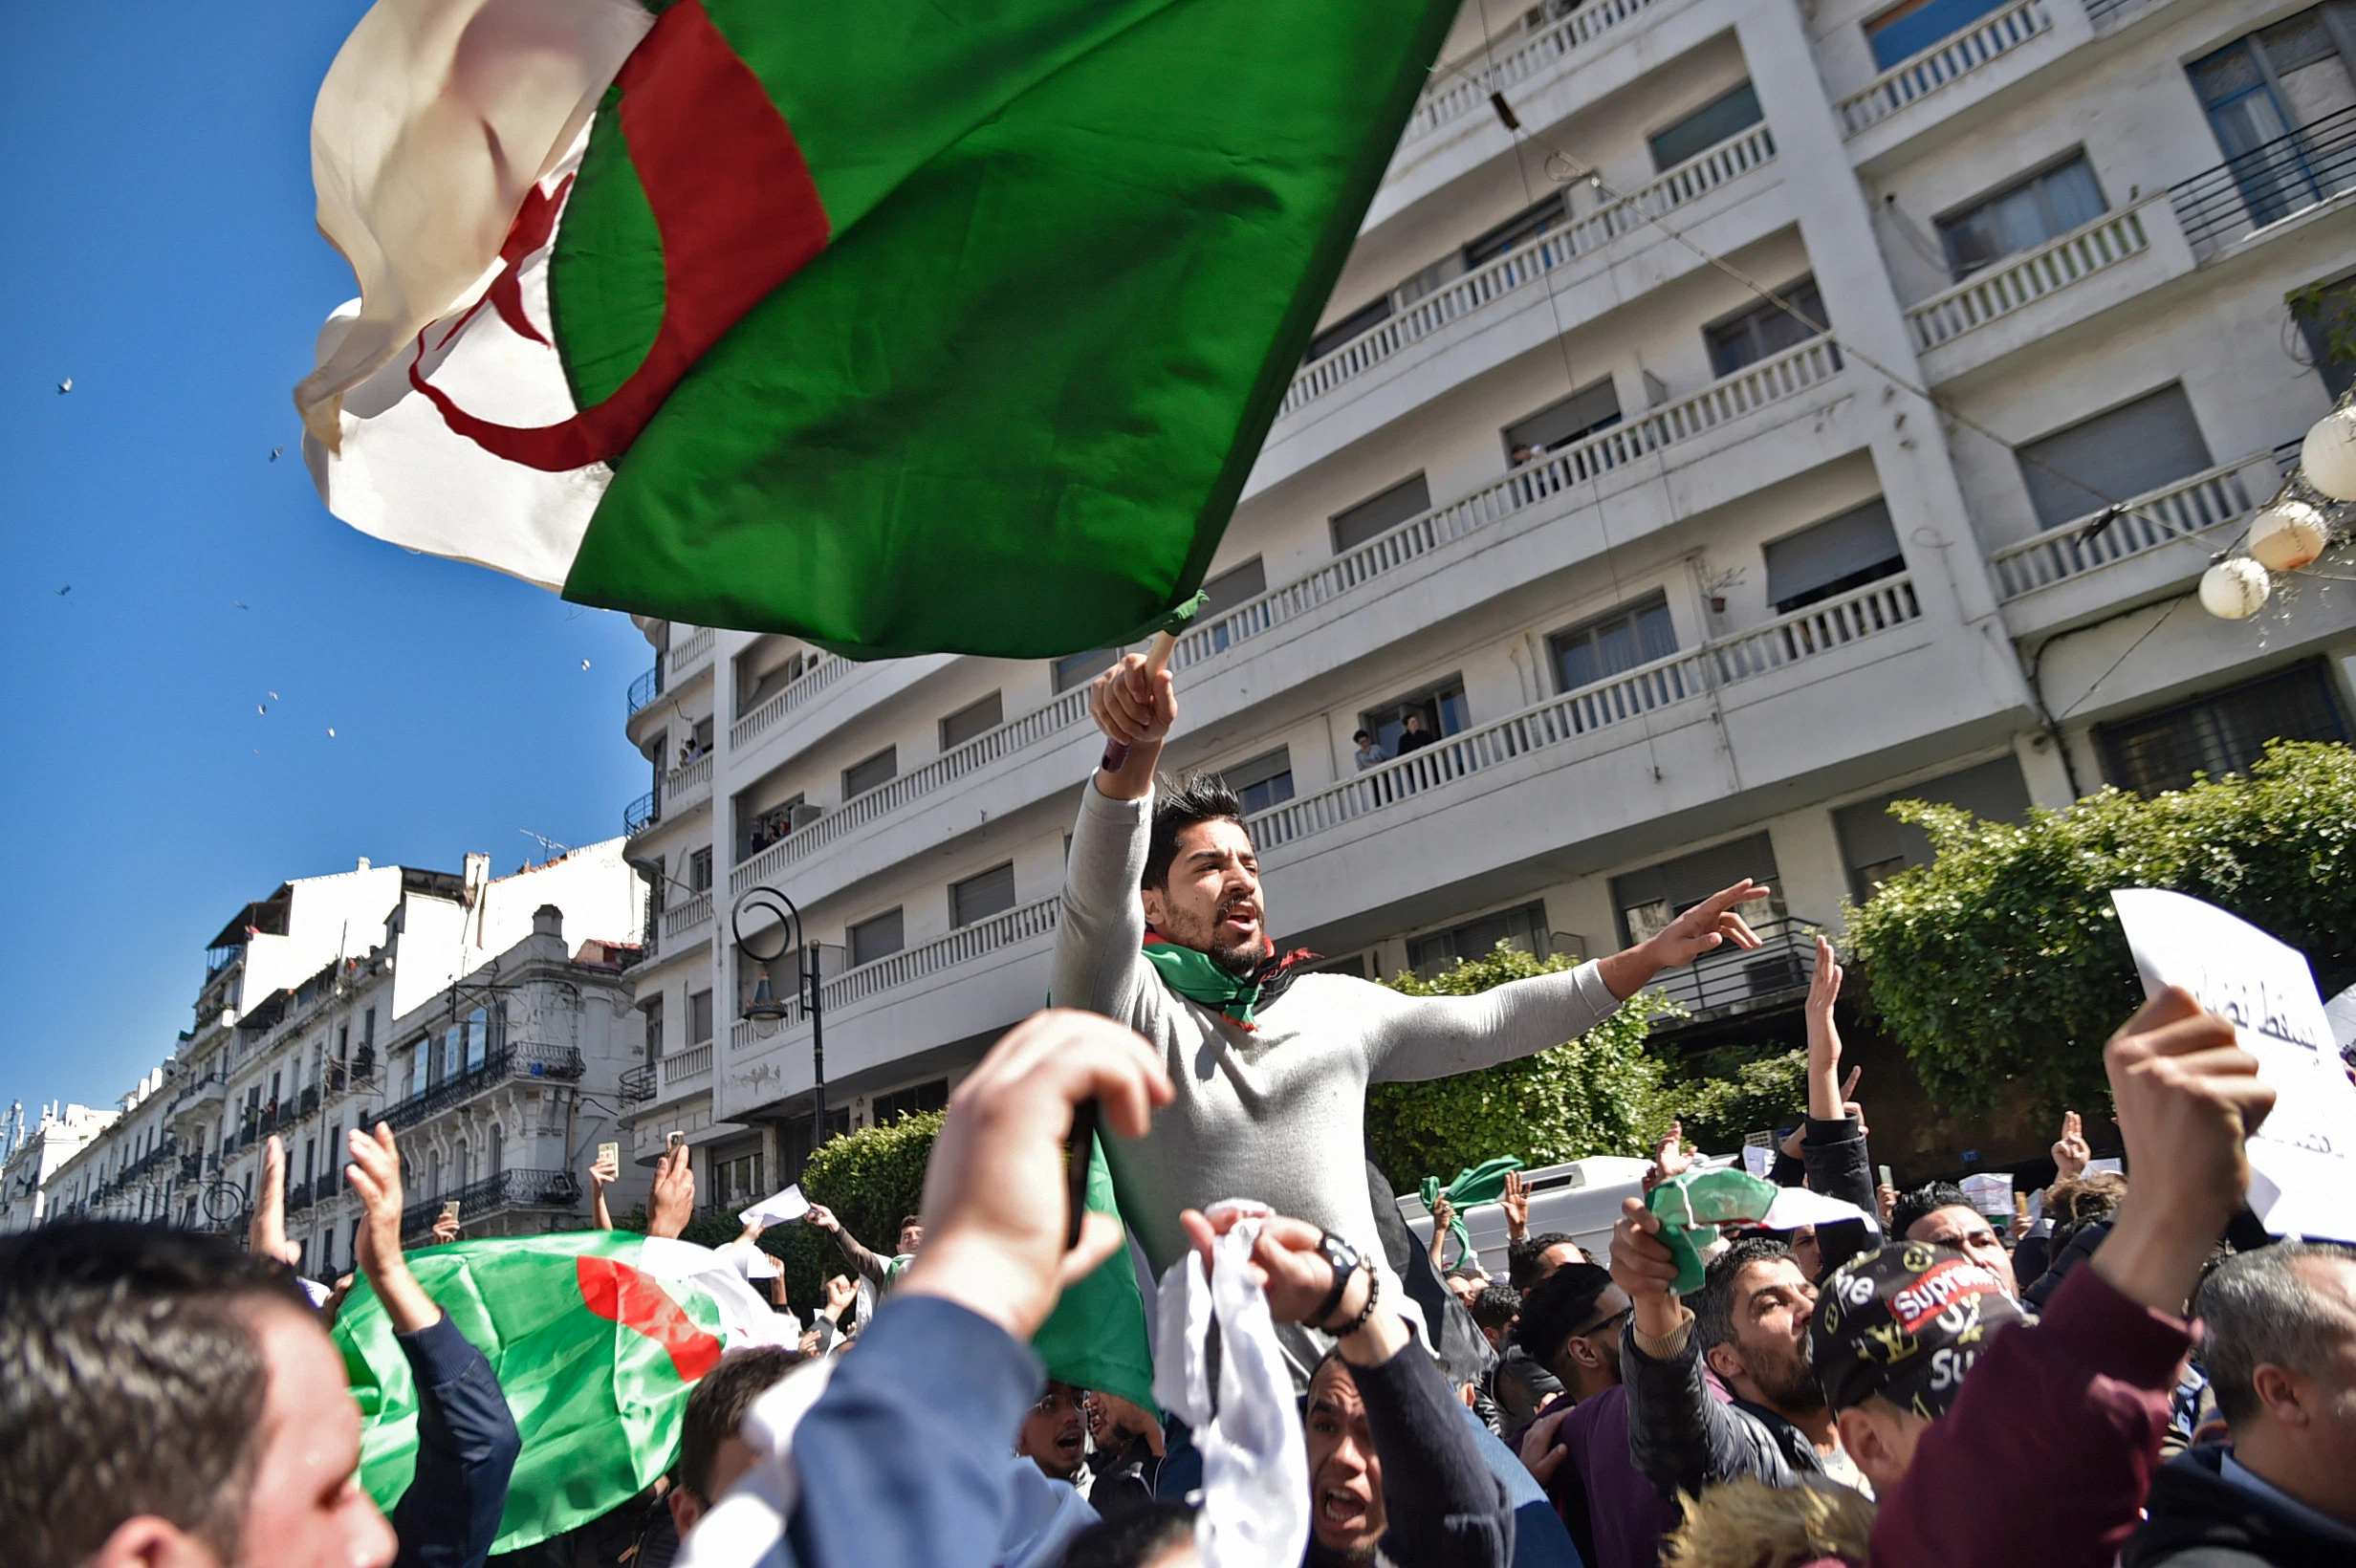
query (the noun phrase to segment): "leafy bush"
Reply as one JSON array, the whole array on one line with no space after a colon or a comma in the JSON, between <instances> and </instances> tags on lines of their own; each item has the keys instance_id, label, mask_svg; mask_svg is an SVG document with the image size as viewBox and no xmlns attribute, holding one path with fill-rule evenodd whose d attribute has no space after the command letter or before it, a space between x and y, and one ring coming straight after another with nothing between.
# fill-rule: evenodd
<instances>
[{"instance_id":1,"label":"leafy bush","mask_svg":"<svg viewBox=\"0 0 2356 1568\"><path fill-rule=\"evenodd\" d=\"M2148 799L2108 788L2061 812L2036 809L2024 825L1985 822L1959 809L1901 800L1891 813L1928 832L1938 858L1887 881L1865 906L1845 912L1849 948L1866 972L1873 1008L1909 1055L1932 1100L1967 1113L1993 1110L2001 1095L2025 1095L2039 1117L2108 1101L2099 1051L2109 1034L2141 1004L2142 991L2108 893L2118 887L2171 888L2229 910L2305 953L2326 996L2356 980L2356 752L2342 745L2276 742L2246 775L2231 775Z\"/></svg>"},{"instance_id":2,"label":"leafy bush","mask_svg":"<svg viewBox=\"0 0 2356 1568\"><path fill-rule=\"evenodd\" d=\"M1728 1153L1737 1149L1750 1130L1794 1125L1805 1113L1805 1050L1798 1050L1727 1064L1730 1072L1683 1079L1674 1085L1674 1105L1688 1143L1713 1153Z\"/></svg>"}]
</instances>

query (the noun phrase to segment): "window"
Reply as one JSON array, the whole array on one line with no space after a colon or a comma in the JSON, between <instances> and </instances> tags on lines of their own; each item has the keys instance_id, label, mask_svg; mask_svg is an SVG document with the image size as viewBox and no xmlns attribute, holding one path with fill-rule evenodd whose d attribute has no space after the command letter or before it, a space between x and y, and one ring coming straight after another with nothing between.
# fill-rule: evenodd
<instances>
[{"instance_id":1,"label":"window","mask_svg":"<svg viewBox=\"0 0 2356 1568\"><path fill-rule=\"evenodd\" d=\"M745 828L745 847L738 859L757 853L782 839L818 815L816 809L806 806L804 795L797 794L790 798L753 816Z\"/></svg>"},{"instance_id":2,"label":"window","mask_svg":"<svg viewBox=\"0 0 2356 1568\"><path fill-rule=\"evenodd\" d=\"M663 995L658 991L643 1004L644 1061L650 1065L660 1058L664 1052L665 1009Z\"/></svg>"},{"instance_id":3,"label":"window","mask_svg":"<svg viewBox=\"0 0 2356 1568\"><path fill-rule=\"evenodd\" d=\"M1431 509L1426 477L1420 473L1329 518L1335 554L1343 555Z\"/></svg>"},{"instance_id":4,"label":"window","mask_svg":"<svg viewBox=\"0 0 2356 1568\"><path fill-rule=\"evenodd\" d=\"M950 890L951 920L953 927L963 927L1015 907L1014 869L1010 861L952 884Z\"/></svg>"},{"instance_id":5,"label":"window","mask_svg":"<svg viewBox=\"0 0 2356 1568\"><path fill-rule=\"evenodd\" d=\"M994 690L986 697L963 708L939 721L940 746L944 752L953 750L997 728L1003 723L1001 692Z\"/></svg>"},{"instance_id":6,"label":"window","mask_svg":"<svg viewBox=\"0 0 2356 1568\"><path fill-rule=\"evenodd\" d=\"M1610 885L1625 942L1633 945L1658 933L1688 908L1746 877L1772 889L1777 885L1777 866L1770 837L1761 833L1611 879ZM1770 898L1762 896L1736 907L1754 926L1775 913Z\"/></svg>"},{"instance_id":7,"label":"window","mask_svg":"<svg viewBox=\"0 0 2356 1568\"><path fill-rule=\"evenodd\" d=\"M715 1161L713 1168L716 1205L725 1209L732 1209L749 1205L767 1195L763 1186L763 1158L760 1152L755 1151Z\"/></svg>"},{"instance_id":8,"label":"window","mask_svg":"<svg viewBox=\"0 0 2356 1568\"><path fill-rule=\"evenodd\" d=\"M1774 291L1777 298L1790 302L1791 312L1775 303L1763 303L1704 330L1715 375L1722 377L1820 335L1825 316L1821 295L1811 275Z\"/></svg>"},{"instance_id":9,"label":"window","mask_svg":"<svg viewBox=\"0 0 2356 1568\"><path fill-rule=\"evenodd\" d=\"M887 747L844 770L842 773L842 795L845 802L888 781L896 775L896 747Z\"/></svg>"},{"instance_id":10,"label":"window","mask_svg":"<svg viewBox=\"0 0 2356 1568\"><path fill-rule=\"evenodd\" d=\"M1896 799L1916 799L1961 807L1989 821L2020 821L2026 815L2030 801L2017 759L2010 755L1840 808L1832 814L1853 896L1860 903L1869 899L1883 881L1908 867L1930 863L1934 857L1927 835L1917 826L1903 824L1888 815L1887 807Z\"/></svg>"},{"instance_id":11,"label":"window","mask_svg":"<svg viewBox=\"0 0 2356 1568\"><path fill-rule=\"evenodd\" d=\"M899 906L850 926L846 932L850 965L855 968L901 951L905 945L903 911Z\"/></svg>"},{"instance_id":12,"label":"window","mask_svg":"<svg viewBox=\"0 0 2356 1568\"><path fill-rule=\"evenodd\" d=\"M2329 397L2336 401L2346 394L2356 381L2356 278L2345 278L2318 290L2313 310L2295 314L2312 364L2316 366Z\"/></svg>"},{"instance_id":13,"label":"window","mask_svg":"<svg viewBox=\"0 0 2356 1568\"><path fill-rule=\"evenodd\" d=\"M1504 428L1501 433L1510 464L1518 465L1620 423L1621 409L1613 381L1608 377Z\"/></svg>"},{"instance_id":14,"label":"window","mask_svg":"<svg viewBox=\"0 0 2356 1568\"><path fill-rule=\"evenodd\" d=\"M1677 643L1665 595L1654 595L1647 600L1554 635L1549 640L1560 690L1568 693L1677 652Z\"/></svg>"},{"instance_id":15,"label":"window","mask_svg":"<svg viewBox=\"0 0 2356 1568\"><path fill-rule=\"evenodd\" d=\"M773 640L763 639L736 658L737 715L751 713L805 673L809 662L801 649L784 650Z\"/></svg>"},{"instance_id":16,"label":"window","mask_svg":"<svg viewBox=\"0 0 2356 1568\"><path fill-rule=\"evenodd\" d=\"M1386 294L1315 334L1304 356L1304 365L1323 358L1388 318L1392 311L1391 300Z\"/></svg>"},{"instance_id":17,"label":"window","mask_svg":"<svg viewBox=\"0 0 2356 1568\"><path fill-rule=\"evenodd\" d=\"M1053 664L1054 690L1058 694L1090 682L1099 674L1112 666L1120 656L1120 649L1102 649L1069 655L1055 661Z\"/></svg>"},{"instance_id":18,"label":"window","mask_svg":"<svg viewBox=\"0 0 2356 1568\"><path fill-rule=\"evenodd\" d=\"M1936 222L1952 276L1958 281L1999 258L2029 250L2096 219L2107 208L2090 165L2082 153Z\"/></svg>"},{"instance_id":19,"label":"window","mask_svg":"<svg viewBox=\"0 0 2356 1568\"><path fill-rule=\"evenodd\" d=\"M504 1167L504 1129L500 1123L493 1122L489 1129L487 1176L494 1178L502 1174Z\"/></svg>"},{"instance_id":20,"label":"window","mask_svg":"<svg viewBox=\"0 0 2356 1568\"><path fill-rule=\"evenodd\" d=\"M1763 116L1752 83L1747 80L1647 139L1656 170L1667 170L1758 123Z\"/></svg>"},{"instance_id":21,"label":"window","mask_svg":"<svg viewBox=\"0 0 2356 1568\"><path fill-rule=\"evenodd\" d=\"M1931 47L2002 5L2007 0L1909 0L1865 22L1865 28L1877 65L1886 70Z\"/></svg>"},{"instance_id":22,"label":"window","mask_svg":"<svg viewBox=\"0 0 2356 1568\"><path fill-rule=\"evenodd\" d=\"M2135 401L2020 446L2016 453L2040 529L2052 529L2102 511L2113 500L2125 501L2213 466L2210 452L2180 384L2172 383Z\"/></svg>"},{"instance_id":23,"label":"window","mask_svg":"<svg viewBox=\"0 0 2356 1568\"><path fill-rule=\"evenodd\" d=\"M1461 961L1478 958L1492 951L1501 940L1542 960L1549 952L1545 907L1542 900L1492 914L1452 927L1407 940L1409 965L1420 978L1430 979Z\"/></svg>"},{"instance_id":24,"label":"window","mask_svg":"<svg viewBox=\"0 0 2356 1568\"><path fill-rule=\"evenodd\" d=\"M1784 614L1905 570L1905 561L1883 500L1877 499L1764 545L1768 598L1778 614Z\"/></svg>"},{"instance_id":25,"label":"window","mask_svg":"<svg viewBox=\"0 0 2356 1568\"><path fill-rule=\"evenodd\" d=\"M1399 756L1399 745L1408 714L1421 715L1424 731L1436 737L1457 733L1469 726L1469 712L1461 676L1453 675L1442 682L1361 713L1358 727L1371 731L1386 756Z\"/></svg>"},{"instance_id":26,"label":"window","mask_svg":"<svg viewBox=\"0 0 2356 1568\"><path fill-rule=\"evenodd\" d=\"M2347 62L2353 21L2344 7L2323 5L2288 17L2192 63L2188 70L2255 226L2269 224L2356 185L2356 157L2351 157L2344 137L2294 138L2290 134L2356 103L2356 88Z\"/></svg>"},{"instance_id":27,"label":"window","mask_svg":"<svg viewBox=\"0 0 2356 1568\"><path fill-rule=\"evenodd\" d=\"M949 1079L943 1078L874 1097L870 1104L870 1119L873 1125L885 1126L906 1116L945 1109L949 1096Z\"/></svg>"},{"instance_id":28,"label":"window","mask_svg":"<svg viewBox=\"0 0 2356 1568\"><path fill-rule=\"evenodd\" d=\"M1368 956L1363 953L1320 960L1304 966L1305 972L1336 974L1368 980Z\"/></svg>"},{"instance_id":29,"label":"window","mask_svg":"<svg viewBox=\"0 0 2356 1568\"><path fill-rule=\"evenodd\" d=\"M1261 556L1254 556L1207 580L1202 587L1208 599L1197 619L1203 621L1224 613L1266 592L1266 577Z\"/></svg>"},{"instance_id":30,"label":"window","mask_svg":"<svg viewBox=\"0 0 2356 1568\"><path fill-rule=\"evenodd\" d=\"M1566 193L1558 192L1528 207L1468 243L1463 251L1466 267L1475 268L1568 223L1569 209Z\"/></svg>"},{"instance_id":31,"label":"window","mask_svg":"<svg viewBox=\"0 0 2356 1568\"><path fill-rule=\"evenodd\" d=\"M2097 727L2095 734L2108 778L2121 786L2146 795L2188 786L2197 771L2213 777L2243 770L2259 757L2268 739L2344 741L2348 738L2321 664L2310 664L2138 718Z\"/></svg>"},{"instance_id":32,"label":"window","mask_svg":"<svg viewBox=\"0 0 2356 1568\"><path fill-rule=\"evenodd\" d=\"M689 994L687 1001L688 1045L693 1046L710 1042L713 1036L713 992L707 990Z\"/></svg>"},{"instance_id":33,"label":"window","mask_svg":"<svg viewBox=\"0 0 2356 1568\"><path fill-rule=\"evenodd\" d=\"M691 893L708 892L713 885L713 853L709 845L689 852L687 864L687 881Z\"/></svg>"},{"instance_id":34,"label":"window","mask_svg":"<svg viewBox=\"0 0 2356 1568\"><path fill-rule=\"evenodd\" d=\"M1256 814L1294 797L1295 790L1288 747L1278 748L1221 771L1221 778L1240 798L1246 815Z\"/></svg>"},{"instance_id":35,"label":"window","mask_svg":"<svg viewBox=\"0 0 2356 1568\"><path fill-rule=\"evenodd\" d=\"M362 1046L364 1050L373 1046L376 1033L376 1009L372 1007L364 1011L362 1024Z\"/></svg>"}]
</instances>

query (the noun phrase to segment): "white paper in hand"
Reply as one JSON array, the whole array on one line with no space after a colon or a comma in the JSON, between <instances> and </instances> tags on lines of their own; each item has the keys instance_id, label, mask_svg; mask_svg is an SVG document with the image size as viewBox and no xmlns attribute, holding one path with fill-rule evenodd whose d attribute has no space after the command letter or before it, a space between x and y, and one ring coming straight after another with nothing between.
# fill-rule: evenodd
<instances>
[{"instance_id":1,"label":"white paper in hand","mask_svg":"<svg viewBox=\"0 0 2356 1568\"><path fill-rule=\"evenodd\" d=\"M2276 1105L2247 1146L2253 1173L2249 1206L2272 1232L2356 1241L2356 1091L2340 1061L2309 966L2301 954L2251 925L2198 900L2160 889L2114 890L2112 897L2148 993L2181 984L2206 1008L2236 1021L2240 1045L2258 1058L2260 1078L2277 1090Z\"/></svg>"},{"instance_id":2,"label":"white paper in hand","mask_svg":"<svg viewBox=\"0 0 2356 1568\"><path fill-rule=\"evenodd\" d=\"M748 1225L757 1222L767 1225L785 1223L799 1220L812 1207L801 1193L798 1185L793 1185L739 1213L740 1223Z\"/></svg>"}]
</instances>

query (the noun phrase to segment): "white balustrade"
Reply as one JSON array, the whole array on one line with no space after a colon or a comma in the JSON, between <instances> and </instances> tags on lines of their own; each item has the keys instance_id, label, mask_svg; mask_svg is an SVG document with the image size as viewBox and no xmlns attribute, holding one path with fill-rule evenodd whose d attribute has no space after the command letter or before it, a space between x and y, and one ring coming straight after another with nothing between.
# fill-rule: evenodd
<instances>
[{"instance_id":1,"label":"white balustrade","mask_svg":"<svg viewBox=\"0 0 2356 1568\"><path fill-rule=\"evenodd\" d=\"M666 1091L686 1080L709 1074L713 1065L713 1046L708 1041L659 1059L663 1086Z\"/></svg>"},{"instance_id":2,"label":"white balustrade","mask_svg":"<svg viewBox=\"0 0 2356 1568\"><path fill-rule=\"evenodd\" d=\"M736 720L730 729L730 744L732 751L740 750L838 681L853 666L853 661L813 650L809 656L812 663L802 675L761 704L757 708Z\"/></svg>"},{"instance_id":3,"label":"white balustrade","mask_svg":"<svg viewBox=\"0 0 2356 1568\"><path fill-rule=\"evenodd\" d=\"M675 812L687 805L709 795L711 783L713 761L711 752L708 751L696 759L666 773L664 786L664 803L666 812Z\"/></svg>"},{"instance_id":4,"label":"white balustrade","mask_svg":"<svg viewBox=\"0 0 2356 1568\"><path fill-rule=\"evenodd\" d=\"M2243 518L2275 493L2279 481L2274 454L2262 451L2211 468L2056 528L1996 553L1992 557L2002 598L2007 602L2050 585ZM2188 576L2206 563L2203 555L2186 551L2182 563Z\"/></svg>"},{"instance_id":5,"label":"white balustrade","mask_svg":"<svg viewBox=\"0 0 2356 1568\"><path fill-rule=\"evenodd\" d=\"M1841 100L1837 107L1845 136L1852 136L2053 28L2049 0L2018 0L1965 31L1949 37L1882 73L1866 87Z\"/></svg>"},{"instance_id":6,"label":"white balustrade","mask_svg":"<svg viewBox=\"0 0 2356 1568\"><path fill-rule=\"evenodd\" d=\"M2145 251L2150 247L2140 209L2131 209L2105 218L1980 272L1950 289L1909 308L1906 314L1917 350L1926 351L1978 327L2009 316L2081 280Z\"/></svg>"},{"instance_id":7,"label":"white balustrade","mask_svg":"<svg viewBox=\"0 0 2356 1568\"><path fill-rule=\"evenodd\" d=\"M715 643L715 633L712 627L697 627L684 639L671 642L667 655L669 680L675 683L687 673L698 667L709 659Z\"/></svg>"},{"instance_id":8,"label":"white balustrade","mask_svg":"<svg viewBox=\"0 0 2356 1568\"><path fill-rule=\"evenodd\" d=\"M712 893L708 889L695 894L663 911L663 936L665 942L681 938L711 920L713 912Z\"/></svg>"},{"instance_id":9,"label":"white balustrade","mask_svg":"<svg viewBox=\"0 0 2356 1568\"><path fill-rule=\"evenodd\" d=\"M1491 95L1521 83L1557 64L1598 37L1648 9L1655 0L1599 0L1503 49L1492 49L1434 67L1433 77L1411 115L1400 140L1403 147L1476 109L1487 109Z\"/></svg>"}]
</instances>

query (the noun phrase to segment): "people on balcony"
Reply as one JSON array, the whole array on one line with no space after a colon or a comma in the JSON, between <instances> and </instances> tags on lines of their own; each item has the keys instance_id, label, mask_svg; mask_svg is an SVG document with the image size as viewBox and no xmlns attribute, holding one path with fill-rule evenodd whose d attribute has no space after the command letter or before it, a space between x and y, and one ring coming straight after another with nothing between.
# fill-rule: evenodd
<instances>
[{"instance_id":1,"label":"people on balcony","mask_svg":"<svg viewBox=\"0 0 2356 1568\"><path fill-rule=\"evenodd\" d=\"M1416 751L1435 743L1440 737L1426 728L1423 716L1417 712L1410 712L1406 717L1402 735L1397 743L1396 755L1403 757Z\"/></svg>"},{"instance_id":2,"label":"people on balcony","mask_svg":"<svg viewBox=\"0 0 2356 1568\"><path fill-rule=\"evenodd\" d=\"M1390 759L1375 736L1366 730L1362 729L1354 732L1353 738L1357 748L1354 753L1356 771L1363 772Z\"/></svg>"}]
</instances>

